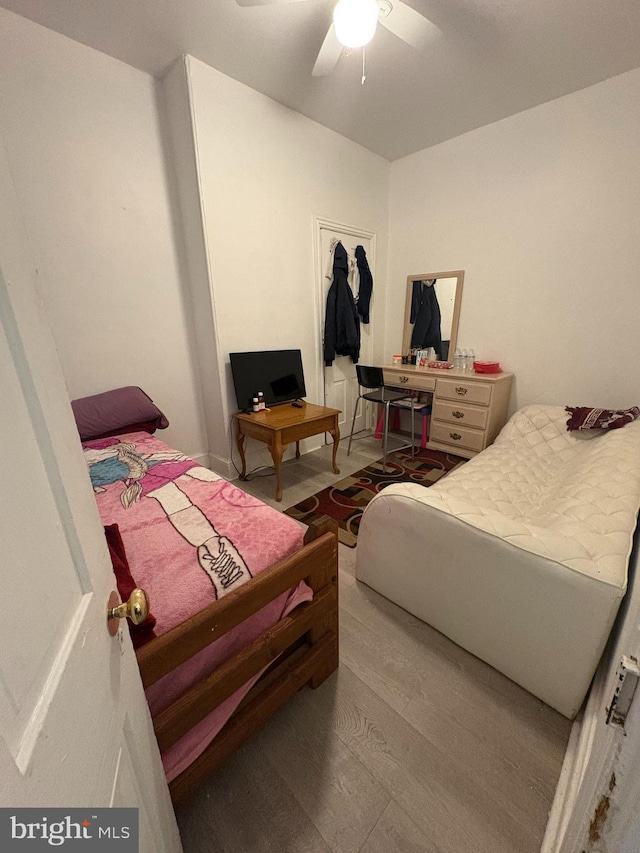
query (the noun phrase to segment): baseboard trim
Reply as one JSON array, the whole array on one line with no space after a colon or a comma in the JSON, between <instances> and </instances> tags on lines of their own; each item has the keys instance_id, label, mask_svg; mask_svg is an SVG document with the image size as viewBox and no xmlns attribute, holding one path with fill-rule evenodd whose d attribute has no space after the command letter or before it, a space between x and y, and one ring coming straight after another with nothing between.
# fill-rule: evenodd
<instances>
[{"instance_id":1,"label":"baseboard trim","mask_svg":"<svg viewBox=\"0 0 640 853\"><path fill-rule=\"evenodd\" d=\"M191 459L201 466L206 468L210 468L210 458L208 454L201 454L197 455L191 456Z\"/></svg>"},{"instance_id":2,"label":"baseboard trim","mask_svg":"<svg viewBox=\"0 0 640 853\"><path fill-rule=\"evenodd\" d=\"M539 853L557 853L564 838L569 818L573 811L577 797L578 790L582 775L578 770L580 762L584 763L584 745L582 740L584 727L584 715L580 714L573 723L553 801L541 848Z\"/></svg>"},{"instance_id":3,"label":"baseboard trim","mask_svg":"<svg viewBox=\"0 0 640 853\"><path fill-rule=\"evenodd\" d=\"M241 464L237 450L234 448L233 462L230 457L223 457L216 454L211 454L207 457L191 457L198 461L203 458L209 461L200 462L229 481L239 480L239 471ZM245 447L247 473L259 468L274 468L273 460L267 447L263 442L253 441ZM301 456L318 449L322 445L316 436L300 441L300 452ZM295 444L291 443L284 452L282 462L295 458Z\"/></svg>"},{"instance_id":4,"label":"baseboard trim","mask_svg":"<svg viewBox=\"0 0 640 853\"><path fill-rule=\"evenodd\" d=\"M216 454L209 454L209 462L208 467L216 473L228 480L236 479L238 475L231 461L228 457L222 457Z\"/></svg>"}]
</instances>

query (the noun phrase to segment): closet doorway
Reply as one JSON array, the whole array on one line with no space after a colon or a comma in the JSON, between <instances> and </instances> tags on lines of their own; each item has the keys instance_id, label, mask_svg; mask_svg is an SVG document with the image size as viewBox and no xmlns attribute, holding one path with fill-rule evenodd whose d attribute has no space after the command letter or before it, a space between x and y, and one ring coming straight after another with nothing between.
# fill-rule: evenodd
<instances>
[{"instance_id":1,"label":"closet doorway","mask_svg":"<svg viewBox=\"0 0 640 853\"><path fill-rule=\"evenodd\" d=\"M364 248L374 284L373 294L370 306L371 319L369 324L361 324L360 364L371 364L373 355L373 310L376 287L375 244L375 233L370 231L323 219L315 219L315 259L318 302L318 317L320 365L318 388L324 390L324 405L341 410L339 422L342 437L350 431L358 390L355 366L349 356L337 356L330 367L324 367L323 348L325 316L327 295L332 282L331 269L328 268L333 240L340 240L355 265L355 249L359 244ZM371 426L372 414L368 404L361 407L355 426L355 433ZM352 286L355 298L358 292L357 264L356 273Z\"/></svg>"}]
</instances>

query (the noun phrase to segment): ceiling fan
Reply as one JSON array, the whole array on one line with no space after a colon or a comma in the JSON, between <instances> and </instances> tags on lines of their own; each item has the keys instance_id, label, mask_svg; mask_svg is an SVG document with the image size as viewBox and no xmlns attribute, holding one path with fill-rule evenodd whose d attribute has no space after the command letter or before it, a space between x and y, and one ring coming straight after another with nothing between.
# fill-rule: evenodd
<instances>
[{"instance_id":1,"label":"ceiling fan","mask_svg":"<svg viewBox=\"0 0 640 853\"><path fill-rule=\"evenodd\" d=\"M417 49L422 49L434 34L440 32L438 27L418 12L400 0L339 0L334 8L333 19L319 52L312 71L312 76L326 76L333 71L345 48L364 47L373 37L378 22L409 45ZM241 6L270 5L289 3L297 0L235 0Z\"/></svg>"}]
</instances>

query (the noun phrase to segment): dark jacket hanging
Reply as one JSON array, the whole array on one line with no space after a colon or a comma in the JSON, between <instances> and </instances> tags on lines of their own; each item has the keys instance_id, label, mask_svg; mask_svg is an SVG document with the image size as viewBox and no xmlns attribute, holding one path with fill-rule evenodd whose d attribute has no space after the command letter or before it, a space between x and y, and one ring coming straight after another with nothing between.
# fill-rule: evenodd
<instances>
[{"instance_id":1,"label":"dark jacket hanging","mask_svg":"<svg viewBox=\"0 0 640 853\"><path fill-rule=\"evenodd\" d=\"M359 286L357 304L357 311L361 318L363 324L369 324L369 308L373 286L373 281L371 272L368 263L365 250L363 246L359 245L355 248L355 253L359 274Z\"/></svg>"},{"instance_id":2,"label":"dark jacket hanging","mask_svg":"<svg viewBox=\"0 0 640 853\"><path fill-rule=\"evenodd\" d=\"M410 322L414 325L411 340L411 348L425 349L432 346L440 357L441 347L441 314L435 290L435 279L422 281L417 279L413 283Z\"/></svg>"},{"instance_id":3,"label":"dark jacket hanging","mask_svg":"<svg viewBox=\"0 0 640 853\"><path fill-rule=\"evenodd\" d=\"M333 279L327 296L324 341L324 358L326 366L331 366L336 355L346 355L351 357L353 363L357 363L359 358L360 342L360 334L359 319L352 291L348 281L348 265L347 252L339 241L334 248Z\"/></svg>"}]
</instances>

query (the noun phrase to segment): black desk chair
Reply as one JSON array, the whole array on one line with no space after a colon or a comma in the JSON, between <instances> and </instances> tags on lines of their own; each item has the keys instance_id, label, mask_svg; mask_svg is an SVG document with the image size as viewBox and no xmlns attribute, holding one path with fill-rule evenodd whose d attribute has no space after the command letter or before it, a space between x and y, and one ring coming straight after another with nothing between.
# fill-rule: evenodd
<instances>
[{"instance_id":1,"label":"black desk chair","mask_svg":"<svg viewBox=\"0 0 640 853\"><path fill-rule=\"evenodd\" d=\"M384 405L383 456L382 472L385 474L389 423L389 411L391 406L398 402L412 399L412 393L394 390L384 386L383 368L366 366L357 364L356 369L359 387L359 392L355 405L347 453L349 456L352 442L355 421L358 413L359 403L361 399ZM394 449L398 450L411 447L412 459L414 458L414 440L415 436L414 423L414 407L410 404L411 414L411 443L405 443Z\"/></svg>"}]
</instances>

